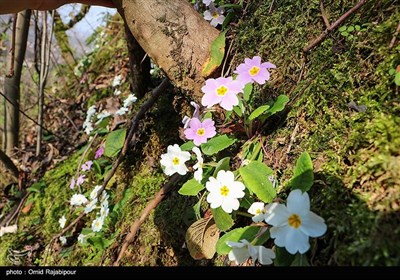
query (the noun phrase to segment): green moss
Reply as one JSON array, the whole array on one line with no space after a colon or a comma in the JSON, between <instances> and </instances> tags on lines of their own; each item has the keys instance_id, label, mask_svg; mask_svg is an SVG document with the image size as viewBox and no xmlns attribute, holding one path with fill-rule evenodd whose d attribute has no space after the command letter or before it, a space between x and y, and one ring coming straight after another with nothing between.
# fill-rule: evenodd
<instances>
[{"instance_id":1,"label":"green moss","mask_svg":"<svg viewBox=\"0 0 400 280\"><path fill-rule=\"evenodd\" d=\"M275 152L267 156L269 165L276 167L283 183L289 178L295 157L306 149L313 156L317 179L311 194L315 211L325 218L329 227L327 235L316 242L314 251L309 253L314 264L327 265L398 265L400 261L399 249L400 243L392 232L400 232L399 220L395 213L399 210L400 186L398 166L400 133L398 129L400 121L398 92L388 71L399 63L400 56L397 48L389 49L388 45L398 23L398 10L393 9L394 1L382 1L380 5L368 4L346 22L347 25L358 24L364 28L350 40L335 31L307 55L302 54L302 49L325 29L319 10L319 1L310 1L306 7L301 1L275 1L270 14L271 0L261 4L257 1L251 1L250 12L238 28L235 40L237 51L236 65L245 58L257 54L277 65L271 84L258 89L259 102L283 93L291 97L291 110L286 119L284 127L271 132L269 143ZM325 7L332 22L354 5L354 1L334 1ZM299 127L290 155L284 154L296 123ZM366 112L357 112L346 105L351 101L367 106ZM282 145L275 139L284 139L286 143ZM302 66L303 74L299 79Z\"/></svg>"}]
</instances>

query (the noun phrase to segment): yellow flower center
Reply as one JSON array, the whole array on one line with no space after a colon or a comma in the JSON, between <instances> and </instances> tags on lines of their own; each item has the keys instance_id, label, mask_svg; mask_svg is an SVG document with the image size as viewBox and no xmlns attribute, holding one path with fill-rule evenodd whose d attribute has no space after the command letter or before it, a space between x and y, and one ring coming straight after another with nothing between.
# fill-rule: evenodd
<instances>
[{"instance_id":1,"label":"yellow flower center","mask_svg":"<svg viewBox=\"0 0 400 280\"><path fill-rule=\"evenodd\" d=\"M296 229L299 228L302 222L301 223L301 218L297 215L296 214L292 214L288 219L288 222L289 226L296 228Z\"/></svg>"},{"instance_id":2,"label":"yellow flower center","mask_svg":"<svg viewBox=\"0 0 400 280\"><path fill-rule=\"evenodd\" d=\"M256 215L258 215L262 213L261 209L257 209L256 211Z\"/></svg>"},{"instance_id":3,"label":"yellow flower center","mask_svg":"<svg viewBox=\"0 0 400 280\"><path fill-rule=\"evenodd\" d=\"M204 136L205 134L205 129L204 128L201 128L197 129L197 130L196 134L200 136Z\"/></svg>"},{"instance_id":4,"label":"yellow flower center","mask_svg":"<svg viewBox=\"0 0 400 280\"><path fill-rule=\"evenodd\" d=\"M249 70L249 74L252 76L255 76L260 70L260 68L256 66L254 66Z\"/></svg>"},{"instance_id":5,"label":"yellow flower center","mask_svg":"<svg viewBox=\"0 0 400 280\"><path fill-rule=\"evenodd\" d=\"M172 163L175 165L179 165L180 160L178 159L180 158L175 157L172 159Z\"/></svg>"},{"instance_id":6,"label":"yellow flower center","mask_svg":"<svg viewBox=\"0 0 400 280\"><path fill-rule=\"evenodd\" d=\"M99 221L96 222L96 227L100 227L101 226L101 222Z\"/></svg>"},{"instance_id":7,"label":"yellow flower center","mask_svg":"<svg viewBox=\"0 0 400 280\"><path fill-rule=\"evenodd\" d=\"M229 192L229 188L226 186L222 186L224 187L220 188L220 192L222 196L228 196Z\"/></svg>"},{"instance_id":8,"label":"yellow flower center","mask_svg":"<svg viewBox=\"0 0 400 280\"><path fill-rule=\"evenodd\" d=\"M217 93L217 95L221 96L225 96L228 90L228 88L226 86L222 85L218 87L216 91Z\"/></svg>"},{"instance_id":9,"label":"yellow flower center","mask_svg":"<svg viewBox=\"0 0 400 280\"><path fill-rule=\"evenodd\" d=\"M217 19L219 15L217 12L214 12L212 16Z\"/></svg>"}]
</instances>

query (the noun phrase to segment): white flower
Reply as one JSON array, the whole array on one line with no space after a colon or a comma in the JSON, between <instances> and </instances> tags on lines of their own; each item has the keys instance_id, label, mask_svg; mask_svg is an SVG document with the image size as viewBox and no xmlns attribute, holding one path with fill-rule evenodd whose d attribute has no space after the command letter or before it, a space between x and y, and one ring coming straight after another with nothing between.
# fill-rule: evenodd
<instances>
[{"instance_id":1,"label":"white flower","mask_svg":"<svg viewBox=\"0 0 400 280\"><path fill-rule=\"evenodd\" d=\"M63 229L65 227L66 219L64 215L59 219L58 223L59 222L61 229Z\"/></svg>"},{"instance_id":2,"label":"white flower","mask_svg":"<svg viewBox=\"0 0 400 280\"><path fill-rule=\"evenodd\" d=\"M102 228L104 222L104 218L101 216L97 218L92 222L92 231L95 232L99 232Z\"/></svg>"},{"instance_id":3,"label":"white flower","mask_svg":"<svg viewBox=\"0 0 400 280\"><path fill-rule=\"evenodd\" d=\"M217 175L218 178L210 177L208 182L206 184L206 189L210 192L207 197L207 201L211 204L211 208L218 208L220 205L224 211L228 213L232 213L232 210L237 210L239 207L239 203L238 198L242 198L246 194L242 191L246 188L241 182L234 180L234 176L233 172L229 171L220 170Z\"/></svg>"},{"instance_id":4,"label":"white flower","mask_svg":"<svg viewBox=\"0 0 400 280\"><path fill-rule=\"evenodd\" d=\"M0 228L0 237L7 233L16 233L18 228L16 223L15 225L14 223L14 225L3 227L2 225Z\"/></svg>"},{"instance_id":5,"label":"white flower","mask_svg":"<svg viewBox=\"0 0 400 280\"><path fill-rule=\"evenodd\" d=\"M86 119L90 119L96 112L96 107L97 106L93 105L89 107L87 111L87 115Z\"/></svg>"},{"instance_id":6,"label":"white flower","mask_svg":"<svg viewBox=\"0 0 400 280\"><path fill-rule=\"evenodd\" d=\"M260 202L254 202L250 207L247 212L253 215L252 220L255 222L260 222L265 219L264 218L265 211L265 207L264 203Z\"/></svg>"},{"instance_id":7,"label":"white flower","mask_svg":"<svg viewBox=\"0 0 400 280\"><path fill-rule=\"evenodd\" d=\"M225 19L225 17L223 14L224 11L223 10L221 7L217 8L213 7L215 6L210 5L210 10L206 10L204 13L204 19L211 22L210 23L210 24L215 27L219 24L221 24L222 25Z\"/></svg>"},{"instance_id":8,"label":"white flower","mask_svg":"<svg viewBox=\"0 0 400 280\"><path fill-rule=\"evenodd\" d=\"M211 2L214 2L214 0L202 0L203 3L207 6L209 6Z\"/></svg>"},{"instance_id":9,"label":"white flower","mask_svg":"<svg viewBox=\"0 0 400 280\"><path fill-rule=\"evenodd\" d=\"M129 94L127 98L124 101L123 107L128 107L133 103L137 101L137 97L133 94Z\"/></svg>"},{"instance_id":10,"label":"white flower","mask_svg":"<svg viewBox=\"0 0 400 280\"><path fill-rule=\"evenodd\" d=\"M67 240L65 236L60 236L59 239L60 240L62 245L65 245L67 242Z\"/></svg>"},{"instance_id":11,"label":"white flower","mask_svg":"<svg viewBox=\"0 0 400 280\"><path fill-rule=\"evenodd\" d=\"M96 185L95 187L90 194L90 198L93 200L96 199L97 195L98 195L98 191L102 188L102 185Z\"/></svg>"},{"instance_id":12,"label":"white flower","mask_svg":"<svg viewBox=\"0 0 400 280\"><path fill-rule=\"evenodd\" d=\"M109 210L108 205L106 205L102 204L100 211L100 216L104 218L106 218L108 216L109 212Z\"/></svg>"},{"instance_id":13,"label":"white flower","mask_svg":"<svg viewBox=\"0 0 400 280\"><path fill-rule=\"evenodd\" d=\"M298 189L291 191L287 199L287 206L276 203L271 204L266 207L265 221L269 224L273 226L270 230L271 238L275 238L274 242L278 246L285 247L288 252L292 254L299 252L302 254L309 250L310 246L309 241L309 237L317 237L321 236L326 232L327 228L323 218L310 211L310 200L308 194Z\"/></svg>"},{"instance_id":14,"label":"white flower","mask_svg":"<svg viewBox=\"0 0 400 280\"><path fill-rule=\"evenodd\" d=\"M91 202L87 204L84 210L85 213L90 213L96 206L96 204L98 200L97 198L95 199L91 201L89 201Z\"/></svg>"},{"instance_id":15,"label":"white flower","mask_svg":"<svg viewBox=\"0 0 400 280\"><path fill-rule=\"evenodd\" d=\"M110 114L112 113L107 112L109 111L103 110L102 112L97 115L97 120L96 124L98 124L104 119L112 115Z\"/></svg>"},{"instance_id":16,"label":"white flower","mask_svg":"<svg viewBox=\"0 0 400 280\"><path fill-rule=\"evenodd\" d=\"M197 163L192 167L196 170L194 173L194 178L200 183L203 177L203 162L204 162L199 148L197 147L193 147L192 150L196 155L197 159Z\"/></svg>"},{"instance_id":17,"label":"white flower","mask_svg":"<svg viewBox=\"0 0 400 280\"><path fill-rule=\"evenodd\" d=\"M107 201L107 203L108 203L107 199L108 201L109 196L107 192L104 190L102 193L101 199L101 203L104 203L102 202Z\"/></svg>"},{"instance_id":18,"label":"white flower","mask_svg":"<svg viewBox=\"0 0 400 280\"><path fill-rule=\"evenodd\" d=\"M122 76L120 75L116 76L115 76L112 83L112 86L115 87L121 84L122 78Z\"/></svg>"},{"instance_id":19,"label":"white flower","mask_svg":"<svg viewBox=\"0 0 400 280\"><path fill-rule=\"evenodd\" d=\"M117 89L114 91L114 95L118 96L119 95L122 93L121 90Z\"/></svg>"},{"instance_id":20,"label":"white flower","mask_svg":"<svg viewBox=\"0 0 400 280\"><path fill-rule=\"evenodd\" d=\"M247 240L243 239L238 242L227 241L226 244L233 249L228 253L229 261L235 261L236 264L241 264L245 262L250 256L255 264L257 259L262 265L267 265L272 264L272 261L275 257L275 253L270 249L266 248L263 246L254 246L250 244Z\"/></svg>"},{"instance_id":21,"label":"white flower","mask_svg":"<svg viewBox=\"0 0 400 280\"><path fill-rule=\"evenodd\" d=\"M122 107L114 113L118 114L116 115L121 115L121 116L127 113L125 112L128 112L128 108L124 107Z\"/></svg>"},{"instance_id":22,"label":"white flower","mask_svg":"<svg viewBox=\"0 0 400 280\"><path fill-rule=\"evenodd\" d=\"M71 198L70 202L71 206L75 206L73 205L79 206L83 204L86 204L88 201L86 197L84 195L80 194L74 194Z\"/></svg>"},{"instance_id":23,"label":"white flower","mask_svg":"<svg viewBox=\"0 0 400 280\"><path fill-rule=\"evenodd\" d=\"M172 145L169 145L167 149L167 153L162 155L161 156L160 164L165 167L164 172L166 175L170 176L177 172L177 173L181 175L185 175L187 173L188 169L184 163L190 159L190 153L186 151L182 151L180 147L176 144Z\"/></svg>"},{"instance_id":24,"label":"white flower","mask_svg":"<svg viewBox=\"0 0 400 280\"><path fill-rule=\"evenodd\" d=\"M189 125L191 118L187 116L184 116L183 121L182 119L182 123L184 126L183 128L185 129L189 127Z\"/></svg>"},{"instance_id":25,"label":"white flower","mask_svg":"<svg viewBox=\"0 0 400 280\"><path fill-rule=\"evenodd\" d=\"M85 235L81 233L82 234L79 234L78 238L78 242L82 243L82 244L86 243L85 237L87 237Z\"/></svg>"},{"instance_id":26,"label":"white flower","mask_svg":"<svg viewBox=\"0 0 400 280\"><path fill-rule=\"evenodd\" d=\"M84 128L84 132L88 135L92 132L94 128L93 127L92 123L90 122L85 122L83 125Z\"/></svg>"}]
</instances>

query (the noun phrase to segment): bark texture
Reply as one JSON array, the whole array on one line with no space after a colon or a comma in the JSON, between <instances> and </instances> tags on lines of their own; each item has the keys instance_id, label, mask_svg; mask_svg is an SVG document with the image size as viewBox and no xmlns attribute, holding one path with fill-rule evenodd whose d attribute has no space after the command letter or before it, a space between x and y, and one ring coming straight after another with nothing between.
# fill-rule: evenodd
<instances>
[{"instance_id":1,"label":"bark texture","mask_svg":"<svg viewBox=\"0 0 400 280\"><path fill-rule=\"evenodd\" d=\"M145 51L159 67L163 69L172 82L181 89L189 91L196 96L200 96L200 89L204 84L205 78L202 74L202 70L210 57L210 51L211 45L218 35L219 31L211 26L208 22L204 20L200 14L194 10L190 3L186 0L113 0L119 12L126 22L133 35Z\"/></svg>"}]
</instances>

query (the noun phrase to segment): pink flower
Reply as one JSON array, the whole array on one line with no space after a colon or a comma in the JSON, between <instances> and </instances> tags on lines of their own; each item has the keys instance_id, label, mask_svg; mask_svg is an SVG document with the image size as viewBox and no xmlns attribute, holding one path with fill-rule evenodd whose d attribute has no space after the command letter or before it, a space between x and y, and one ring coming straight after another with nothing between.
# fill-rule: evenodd
<instances>
[{"instance_id":1,"label":"pink flower","mask_svg":"<svg viewBox=\"0 0 400 280\"><path fill-rule=\"evenodd\" d=\"M203 15L205 20L210 21L210 24L214 27L215 27L219 24L222 25L225 19L225 16L223 15L224 11L222 7L216 8L215 8L213 4L210 4L209 6L209 10L206 10Z\"/></svg>"},{"instance_id":2,"label":"pink flower","mask_svg":"<svg viewBox=\"0 0 400 280\"><path fill-rule=\"evenodd\" d=\"M196 146L198 146L203 143L206 143L208 138L211 138L216 135L216 130L214 125L214 121L211 120L213 119L206 119L202 122L197 118L192 118L189 123L189 128L187 128L184 132L185 135L187 139L192 140Z\"/></svg>"},{"instance_id":3,"label":"pink flower","mask_svg":"<svg viewBox=\"0 0 400 280\"><path fill-rule=\"evenodd\" d=\"M226 78L220 77L221 78L213 79L211 78L207 80L205 86L202 87L202 91L206 94L202 98L202 105L209 108L215 104L220 104L221 107L229 111L233 109L233 106L238 105L239 101L236 95L242 91L243 86L241 82L235 81L230 77Z\"/></svg>"},{"instance_id":4,"label":"pink flower","mask_svg":"<svg viewBox=\"0 0 400 280\"><path fill-rule=\"evenodd\" d=\"M89 160L90 161L85 162L81 167L82 171L86 171L90 170L93 163L93 162Z\"/></svg>"},{"instance_id":5,"label":"pink flower","mask_svg":"<svg viewBox=\"0 0 400 280\"><path fill-rule=\"evenodd\" d=\"M100 146L97 151L96 150L95 157L93 158L97 159L101 157L103 155L104 151L104 147L105 146L101 145Z\"/></svg>"},{"instance_id":6,"label":"pink flower","mask_svg":"<svg viewBox=\"0 0 400 280\"><path fill-rule=\"evenodd\" d=\"M85 177L85 175L80 175L77 180L76 183L77 186L81 185L84 181Z\"/></svg>"},{"instance_id":7,"label":"pink flower","mask_svg":"<svg viewBox=\"0 0 400 280\"><path fill-rule=\"evenodd\" d=\"M74 189L75 184L75 180L73 177L70 184L70 189Z\"/></svg>"},{"instance_id":8,"label":"pink flower","mask_svg":"<svg viewBox=\"0 0 400 280\"><path fill-rule=\"evenodd\" d=\"M260 84L264 84L268 80L270 79L270 72L266 69L275 68L277 67L269 62L261 63L261 57L255 55L252 59L246 58L244 63L240 64L234 72L234 73L238 74L236 80L240 81L244 84L251 82L256 82Z\"/></svg>"},{"instance_id":9,"label":"pink flower","mask_svg":"<svg viewBox=\"0 0 400 280\"><path fill-rule=\"evenodd\" d=\"M193 114L193 118L199 118L200 112L200 105L199 105L196 103L192 101L192 102L189 103L195 108L195 110ZM189 125L189 121L190 123L191 118L187 116L185 116L182 121L183 125L184 125L184 129L186 129Z\"/></svg>"}]
</instances>

